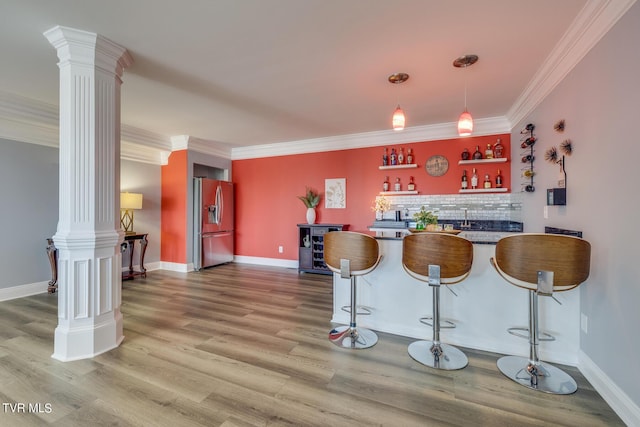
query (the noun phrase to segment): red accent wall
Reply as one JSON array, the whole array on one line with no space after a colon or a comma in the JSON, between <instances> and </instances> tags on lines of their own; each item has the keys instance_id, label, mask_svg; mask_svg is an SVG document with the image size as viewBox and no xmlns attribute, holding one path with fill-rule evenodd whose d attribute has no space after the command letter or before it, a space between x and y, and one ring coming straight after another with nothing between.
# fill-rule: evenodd
<instances>
[{"instance_id":1,"label":"red accent wall","mask_svg":"<svg viewBox=\"0 0 640 427\"><path fill-rule=\"evenodd\" d=\"M346 178L346 209L324 209L324 196L317 208L317 223L350 223L350 230L364 230L373 223L375 215L371 208L386 175L392 183L400 176L403 191L412 175L420 195L439 194L458 194L463 168L470 177L472 166L477 168L481 183L485 173L489 173L493 181L499 168L503 177L503 186L511 189L510 163L459 166L460 155L465 146L472 154L477 144L483 153L488 142L493 145L500 136L506 155L511 153L509 134L494 135L403 144L395 146L396 150L412 148L418 169L379 170L384 147L375 147L232 161L233 180L236 184L236 255L297 260L298 254L296 223L305 223L306 208L296 196L304 194L307 185L324 194L325 178ZM436 154L445 156L449 162L449 171L441 177L430 177L424 167L426 159ZM278 254L278 246L283 246L284 252Z\"/></svg>"},{"instance_id":2,"label":"red accent wall","mask_svg":"<svg viewBox=\"0 0 640 427\"><path fill-rule=\"evenodd\" d=\"M187 246L187 181L188 177L187 158L187 150L181 150L170 153L168 164L161 167L161 256L162 261L187 264L186 250Z\"/></svg>"}]
</instances>

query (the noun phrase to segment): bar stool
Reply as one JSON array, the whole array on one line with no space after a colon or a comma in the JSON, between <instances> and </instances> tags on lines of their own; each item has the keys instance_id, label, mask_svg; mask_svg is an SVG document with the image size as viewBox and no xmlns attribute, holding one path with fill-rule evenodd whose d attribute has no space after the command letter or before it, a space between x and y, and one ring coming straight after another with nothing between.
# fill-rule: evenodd
<instances>
[{"instance_id":1,"label":"bar stool","mask_svg":"<svg viewBox=\"0 0 640 427\"><path fill-rule=\"evenodd\" d=\"M345 311L349 312L351 317L349 326L342 326L332 329L329 334L329 340L337 346L354 349L362 349L371 347L377 343L378 337L372 330L356 327L356 314L371 314L368 309L361 307L362 311L358 312L356 304L356 277L364 275L375 269L381 260L377 239L365 234L346 231L334 231L324 234L324 257L325 263L330 270L340 274L340 278L350 278L351 294L350 306L341 308Z\"/></svg>"},{"instance_id":2,"label":"bar stool","mask_svg":"<svg viewBox=\"0 0 640 427\"><path fill-rule=\"evenodd\" d=\"M405 270L411 276L430 285L433 291L433 310L432 323L433 337L432 341L423 340L414 342L408 346L408 352L413 359L427 366L438 369L451 370L464 368L468 363L468 359L464 353L455 347L440 342L440 331L441 327L440 312L440 286L459 283L469 275L473 260L473 244L466 239L453 235L441 233L418 233L406 236L403 240L403 248L402 263ZM420 318L421 323L429 324L426 318ZM452 328L456 326L452 323L448 322Z\"/></svg>"},{"instance_id":3,"label":"bar stool","mask_svg":"<svg viewBox=\"0 0 640 427\"><path fill-rule=\"evenodd\" d=\"M538 323L538 295L551 296L554 291L565 291L575 288L589 277L591 245L586 241L576 237L562 235L527 233L502 238L496 245L495 256L490 261L502 278L511 284L529 290L529 327L525 338L529 338L529 358L514 356L504 356L498 360L497 366L503 374L519 384L532 389L553 394L572 394L578 389L572 377L560 369L540 361L538 354L539 341L541 341ZM512 328L509 333L515 334Z\"/></svg>"}]
</instances>

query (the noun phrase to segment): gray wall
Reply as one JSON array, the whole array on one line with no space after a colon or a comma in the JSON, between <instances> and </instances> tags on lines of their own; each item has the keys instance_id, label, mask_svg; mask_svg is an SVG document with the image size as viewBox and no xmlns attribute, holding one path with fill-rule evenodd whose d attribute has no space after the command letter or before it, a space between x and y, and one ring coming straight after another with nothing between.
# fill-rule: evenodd
<instances>
[{"instance_id":1,"label":"gray wall","mask_svg":"<svg viewBox=\"0 0 640 427\"><path fill-rule=\"evenodd\" d=\"M121 191L143 194L143 209L134 211L134 231L141 233L148 233L148 239L149 243L145 255L145 265L148 269L152 263L160 262L161 222L161 166L158 165L122 160L121 165ZM126 256L123 256L123 266L128 266L129 262ZM138 265L138 251L134 255L134 265ZM136 252L139 247L136 243Z\"/></svg>"},{"instance_id":2,"label":"gray wall","mask_svg":"<svg viewBox=\"0 0 640 427\"><path fill-rule=\"evenodd\" d=\"M51 280L51 271L46 252L46 238L53 236L57 229L58 213L58 149L54 148L0 139L0 223L3 229L0 247L0 288L6 288Z\"/></svg>"},{"instance_id":3,"label":"gray wall","mask_svg":"<svg viewBox=\"0 0 640 427\"><path fill-rule=\"evenodd\" d=\"M640 160L640 146L638 138L640 86L638 78L640 67L640 51L634 43L640 39L640 4L636 3L629 11L530 116L513 131L514 156L519 155L519 130L528 122L535 123L537 132L535 194L524 194L523 209L525 231L542 232L545 225L581 230L592 245L591 274L587 282L574 292L580 292L581 312L588 317L588 333L581 332L581 350L631 398L636 405L640 405L640 383L634 367L640 348L640 334L636 331L640 321L640 263L638 257L640 203L638 193L640 182L637 165ZM566 137L574 141L575 153L566 159L567 183L567 207L548 207L548 219L543 218L546 188L556 187L558 167L543 160L545 151L552 146L558 146ZM553 130L554 123L561 118L566 119L566 130L562 135ZM512 173L519 175L521 164L514 162Z\"/></svg>"},{"instance_id":4,"label":"gray wall","mask_svg":"<svg viewBox=\"0 0 640 427\"><path fill-rule=\"evenodd\" d=\"M58 211L59 150L55 148L21 142L0 139L0 199L2 203L0 210L0 222L3 226L3 239L0 239L0 289L49 281L51 277L50 265L46 253L46 238L54 235L57 229ZM135 212L135 231L149 233L149 243L145 257L145 266L160 262L160 205L161 201L160 174L161 166L123 160L121 164L121 186L123 190L143 193L143 209ZM128 265L125 259L122 264Z\"/></svg>"}]
</instances>

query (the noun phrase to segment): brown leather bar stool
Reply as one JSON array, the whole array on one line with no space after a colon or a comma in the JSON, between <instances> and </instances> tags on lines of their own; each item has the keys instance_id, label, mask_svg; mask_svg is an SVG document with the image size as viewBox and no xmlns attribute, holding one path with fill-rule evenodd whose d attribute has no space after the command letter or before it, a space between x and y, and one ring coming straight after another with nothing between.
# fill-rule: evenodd
<instances>
[{"instance_id":1,"label":"brown leather bar stool","mask_svg":"<svg viewBox=\"0 0 640 427\"><path fill-rule=\"evenodd\" d=\"M410 276L427 283L433 288L433 310L432 323L433 337L432 341L416 341L409 345L408 352L413 359L429 367L446 370L452 370L464 368L468 364L468 360L465 354L455 347L440 342L440 331L441 327L440 312L440 286L459 283L469 275L473 260L473 246L471 242L458 236L441 233L419 233L406 236L403 240L403 252L402 263L404 268ZM421 318L420 322L425 323L427 318Z\"/></svg>"},{"instance_id":2,"label":"brown leather bar stool","mask_svg":"<svg viewBox=\"0 0 640 427\"><path fill-rule=\"evenodd\" d=\"M540 338L538 322L538 296L552 296L553 292L570 290L584 282L589 277L591 245L586 241L576 237L562 235L527 233L505 237L498 241L494 257L490 261L500 275L511 284L529 291L529 327L527 333L529 341L529 358L514 356L506 356L499 359L496 365L503 374L519 384L532 389L554 394L572 394L578 389L573 378L560 369L539 360L538 349Z\"/></svg>"},{"instance_id":3,"label":"brown leather bar stool","mask_svg":"<svg viewBox=\"0 0 640 427\"><path fill-rule=\"evenodd\" d=\"M355 232L341 231L335 231L324 234L324 257L325 263L330 270L340 274L340 278L350 278L351 294L350 306L342 308L351 314L349 326L342 326L332 329L329 334L330 341L340 347L355 349L369 348L377 343L378 337L372 330L356 327L356 314L370 314L369 310L364 308L358 313L356 303L356 277L364 275L376 268L381 258L377 240L369 235Z\"/></svg>"}]
</instances>

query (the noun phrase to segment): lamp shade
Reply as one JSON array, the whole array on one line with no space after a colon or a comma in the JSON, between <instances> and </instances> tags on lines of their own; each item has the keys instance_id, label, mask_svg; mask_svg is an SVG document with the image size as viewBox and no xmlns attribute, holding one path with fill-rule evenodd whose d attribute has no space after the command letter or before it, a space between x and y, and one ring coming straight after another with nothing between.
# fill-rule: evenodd
<instances>
[{"instance_id":1,"label":"lamp shade","mask_svg":"<svg viewBox=\"0 0 640 427\"><path fill-rule=\"evenodd\" d=\"M473 119L470 113L465 108L464 112L460 116L458 122L458 132L459 136L468 136L472 134L473 128Z\"/></svg>"},{"instance_id":2,"label":"lamp shade","mask_svg":"<svg viewBox=\"0 0 640 427\"><path fill-rule=\"evenodd\" d=\"M143 195L138 193L130 193L126 192L120 194L120 208L125 210L136 209L142 209Z\"/></svg>"},{"instance_id":3,"label":"lamp shade","mask_svg":"<svg viewBox=\"0 0 640 427\"><path fill-rule=\"evenodd\" d=\"M405 116L403 111L399 105L397 105L397 107L394 112L393 115L392 121L393 129L397 131L403 130L405 125Z\"/></svg>"}]
</instances>

